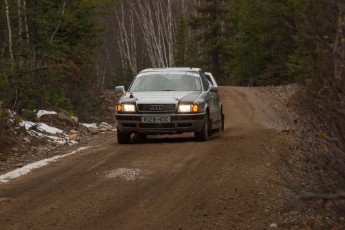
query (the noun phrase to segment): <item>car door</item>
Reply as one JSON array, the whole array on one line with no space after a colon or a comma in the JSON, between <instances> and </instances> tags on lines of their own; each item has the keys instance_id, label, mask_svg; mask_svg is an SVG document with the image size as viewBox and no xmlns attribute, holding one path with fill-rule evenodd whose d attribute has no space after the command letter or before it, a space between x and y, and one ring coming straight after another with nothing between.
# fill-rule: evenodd
<instances>
[{"instance_id":1,"label":"car door","mask_svg":"<svg viewBox=\"0 0 345 230\"><path fill-rule=\"evenodd\" d=\"M216 112L216 116L215 121L220 121L221 119L221 103L220 99L219 92L211 92L211 96L213 101L213 105ZM205 75L210 84L211 85L217 87L218 87L218 85L215 80L211 73L207 72Z\"/></svg>"},{"instance_id":2,"label":"car door","mask_svg":"<svg viewBox=\"0 0 345 230\"><path fill-rule=\"evenodd\" d=\"M218 111L216 102L217 98L216 92L212 92L208 91L210 86L211 86L210 82L207 79L206 75L202 72L201 75L202 82L204 87L205 91L207 91L208 96L209 100L208 103L210 114L210 119L211 119L213 124L217 122L218 118Z\"/></svg>"}]
</instances>

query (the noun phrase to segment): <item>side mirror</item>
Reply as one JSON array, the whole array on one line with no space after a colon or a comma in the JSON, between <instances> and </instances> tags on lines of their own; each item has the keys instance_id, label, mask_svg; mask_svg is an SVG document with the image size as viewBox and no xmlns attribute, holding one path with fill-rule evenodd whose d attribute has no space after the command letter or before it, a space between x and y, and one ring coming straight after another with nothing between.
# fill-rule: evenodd
<instances>
[{"instance_id":1,"label":"side mirror","mask_svg":"<svg viewBox=\"0 0 345 230\"><path fill-rule=\"evenodd\" d=\"M218 92L218 87L214 86L209 86L209 87L208 91L211 92Z\"/></svg>"},{"instance_id":2,"label":"side mirror","mask_svg":"<svg viewBox=\"0 0 345 230\"><path fill-rule=\"evenodd\" d=\"M119 86L115 87L115 92L116 92L120 93L125 94L125 87L123 86Z\"/></svg>"}]
</instances>

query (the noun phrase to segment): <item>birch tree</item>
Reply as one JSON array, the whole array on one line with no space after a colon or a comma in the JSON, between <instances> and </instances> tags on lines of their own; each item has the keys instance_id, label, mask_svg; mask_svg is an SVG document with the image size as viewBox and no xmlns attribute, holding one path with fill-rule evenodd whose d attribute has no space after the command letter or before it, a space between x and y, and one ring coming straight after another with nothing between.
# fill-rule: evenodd
<instances>
[{"instance_id":1,"label":"birch tree","mask_svg":"<svg viewBox=\"0 0 345 230\"><path fill-rule=\"evenodd\" d=\"M124 69L129 69L133 76L138 72L137 60L137 46L136 41L134 16L132 7L129 10L129 12L125 12L124 8L124 4L122 4L119 12L115 16L117 24L118 31L114 30L116 38L120 53L122 65L123 65Z\"/></svg>"},{"instance_id":2,"label":"birch tree","mask_svg":"<svg viewBox=\"0 0 345 230\"><path fill-rule=\"evenodd\" d=\"M50 38L50 43L53 41L54 37L58 31L61 24L62 20L60 19L55 29ZM62 10L62 16L64 16L65 12L66 4L66 0L63 1Z\"/></svg>"},{"instance_id":3,"label":"birch tree","mask_svg":"<svg viewBox=\"0 0 345 230\"><path fill-rule=\"evenodd\" d=\"M27 9L26 4L26 0L23 0L23 6L24 16L25 32L26 39L28 44L30 43L29 28L28 26L27 13L26 14Z\"/></svg>"},{"instance_id":4,"label":"birch tree","mask_svg":"<svg viewBox=\"0 0 345 230\"><path fill-rule=\"evenodd\" d=\"M19 46L21 46L22 42L23 29L22 14L22 4L21 0L17 0L17 4L18 18L18 38Z\"/></svg>"},{"instance_id":5,"label":"birch tree","mask_svg":"<svg viewBox=\"0 0 345 230\"><path fill-rule=\"evenodd\" d=\"M7 0L4 0L5 2L6 16L8 31L9 46L9 50L11 63L11 68L13 72L14 68L14 64L15 66L14 60L13 49L12 32L10 17L10 11L9 7L8 2Z\"/></svg>"},{"instance_id":6,"label":"birch tree","mask_svg":"<svg viewBox=\"0 0 345 230\"><path fill-rule=\"evenodd\" d=\"M128 0L123 3L116 15L116 19L118 30L117 41L119 48L121 58L126 61L122 63L124 68L129 68L132 73L137 72L138 69L136 57L137 53L137 47L143 42L152 67L163 67L174 66L174 48L176 23L177 19L172 13L173 4L177 0L157 1L152 1L148 0L142 1ZM127 1L129 5L129 9L124 7ZM143 39L138 39L140 35Z\"/></svg>"}]
</instances>

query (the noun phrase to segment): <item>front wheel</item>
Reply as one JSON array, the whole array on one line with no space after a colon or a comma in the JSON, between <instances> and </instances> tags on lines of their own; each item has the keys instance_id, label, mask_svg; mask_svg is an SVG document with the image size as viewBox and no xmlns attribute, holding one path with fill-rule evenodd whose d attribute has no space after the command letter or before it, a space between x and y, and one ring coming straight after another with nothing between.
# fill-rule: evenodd
<instances>
[{"instance_id":1,"label":"front wheel","mask_svg":"<svg viewBox=\"0 0 345 230\"><path fill-rule=\"evenodd\" d=\"M206 112L204 123L200 131L196 132L194 132L194 136L196 141L206 141L208 140L209 130L209 122L208 115Z\"/></svg>"},{"instance_id":2,"label":"front wheel","mask_svg":"<svg viewBox=\"0 0 345 230\"><path fill-rule=\"evenodd\" d=\"M140 133L134 133L133 139L131 139L135 142L139 142L140 143L145 142L146 138L147 140L147 135Z\"/></svg>"},{"instance_id":3,"label":"front wheel","mask_svg":"<svg viewBox=\"0 0 345 230\"><path fill-rule=\"evenodd\" d=\"M225 121L224 114L221 114L221 123L220 132L224 132L224 127Z\"/></svg>"},{"instance_id":4,"label":"front wheel","mask_svg":"<svg viewBox=\"0 0 345 230\"><path fill-rule=\"evenodd\" d=\"M131 135L130 133L126 133L122 132L117 128L117 142L120 144L129 144L131 139Z\"/></svg>"}]
</instances>

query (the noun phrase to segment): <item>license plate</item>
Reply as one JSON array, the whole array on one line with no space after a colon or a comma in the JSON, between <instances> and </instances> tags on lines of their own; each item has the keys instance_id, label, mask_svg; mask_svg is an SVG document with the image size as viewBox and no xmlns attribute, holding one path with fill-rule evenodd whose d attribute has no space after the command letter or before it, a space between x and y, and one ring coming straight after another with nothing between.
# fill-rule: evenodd
<instances>
[{"instance_id":1,"label":"license plate","mask_svg":"<svg viewBox=\"0 0 345 230\"><path fill-rule=\"evenodd\" d=\"M170 117L166 116L148 116L146 117L142 117L142 123L170 123Z\"/></svg>"}]
</instances>

